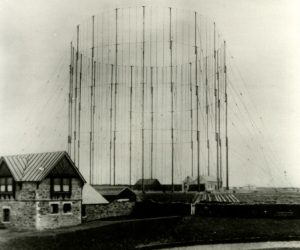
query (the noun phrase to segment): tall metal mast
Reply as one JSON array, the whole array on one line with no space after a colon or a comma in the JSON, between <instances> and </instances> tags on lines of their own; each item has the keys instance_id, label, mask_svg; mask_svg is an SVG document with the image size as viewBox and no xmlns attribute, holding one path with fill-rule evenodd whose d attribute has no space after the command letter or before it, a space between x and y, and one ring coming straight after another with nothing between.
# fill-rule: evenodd
<instances>
[{"instance_id":1,"label":"tall metal mast","mask_svg":"<svg viewBox=\"0 0 300 250\"><path fill-rule=\"evenodd\" d=\"M194 158L193 149L193 95L192 78L192 73L191 75L192 69L192 64L190 61L189 66L189 77L190 95L190 115L191 127L190 125L191 133L191 174L193 177L193 167L194 169L193 162Z\"/></svg>"},{"instance_id":2,"label":"tall metal mast","mask_svg":"<svg viewBox=\"0 0 300 250\"><path fill-rule=\"evenodd\" d=\"M219 145L217 127L218 129L217 123L218 115L217 117L218 108L217 89L216 79L217 71L216 73L217 68L216 51L216 35L215 22L214 24L214 87L215 105L215 131L216 149L216 168L217 186L218 190L219 188Z\"/></svg>"},{"instance_id":3,"label":"tall metal mast","mask_svg":"<svg viewBox=\"0 0 300 250\"><path fill-rule=\"evenodd\" d=\"M74 149L74 158L73 158L75 165L76 163L76 144L77 122L77 100L78 82L78 69L79 51L79 25L77 25L77 34L76 51L76 56L75 73L75 97L74 114Z\"/></svg>"},{"instance_id":4,"label":"tall metal mast","mask_svg":"<svg viewBox=\"0 0 300 250\"><path fill-rule=\"evenodd\" d=\"M72 114L73 110L72 106L73 90L73 65L74 55L72 41L70 44L70 56L69 75L69 100L68 119L68 153L71 158L71 153L72 135Z\"/></svg>"},{"instance_id":5,"label":"tall metal mast","mask_svg":"<svg viewBox=\"0 0 300 250\"><path fill-rule=\"evenodd\" d=\"M225 128L226 146L226 189L229 190L229 172L228 148L229 144L228 146L228 104L227 87L227 73L226 56L226 41L224 41L224 68L225 86Z\"/></svg>"},{"instance_id":6,"label":"tall metal mast","mask_svg":"<svg viewBox=\"0 0 300 250\"><path fill-rule=\"evenodd\" d=\"M171 26L172 18L172 8L169 8L170 12L170 29L169 34L170 52L170 74L171 100L171 157L172 177L171 175L172 192L174 192L174 107L173 84L173 62L172 39L172 24Z\"/></svg>"},{"instance_id":7,"label":"tall metal mast","mask_svg":"<svg viewBox=\"0 0 300 250\"><path fill-rule=\"evenodd\" d=\"M210 174L210 150L209 133L209 113L208 96L208 62L208 58L206 54L205 63L205 80L206 98L206 130L207 148L207 169L208 177Z\"/></svg>"},{"instance_id":8,"label":"tall metal mast","mask_svg":"<svg viewBox=\"0 0 300 250\"><path fill-rule=\"evenodd\" d=\"M153 134L154 122L153 105L154 105L153 102L153 67L151 66L150 78L151 90L151 146L150 159L150 163L151 171L150 174L152 180L153 178Z\"/></svg>"},{"instance_id":9,"label":"tall metal mast","mask_svg":"<svg viewBox=\"0 0 300 250\"><path fill-rule=\"evenodd\" d=\"M218 49L217 56L217 67L218 65L217 72L217 85L218 93L217 91L218 105L218 135L219 161L219 174L218 178L219 188L223 187L222 186L222 156L221 139L221 126L220 107L220 68L220 52Z\"/></svg>"},{"instance_id":10,"label":"tall metal mast","mask_svg":"<svg viewBox=\"0 0 300 250\"><path fill-rule=\"evenodd\" d=\"M92 154L93 148L93 134L92 136L93 130L93 94L94 76L94 16L92 16L92 43L91 54L92 52L91 59L91 84L90 88L91 88L90 94L91 98L90 107L90 131L89 150L90 156L89 154L90 159L89 160L90 164L90 168L89 175L90 184L92 184L92 174L93 162L92 157L93 159L93 152Z\"/></svg>"},{"instance_id":11,"label":"tall metal mast","mask_svg":"<svg viewBox=\"0 0 300 250\"><path fill-rule=\"evenodd\" d=\"M113 102L113 84L114 70L114 66L115 65L111 64L111 76L110 93L110 159L109 163L110 167L109 180L110 178L109 184L113 183L112 182L112 116L113 106L112 108Z\"/></svg>"},{"instance_id":12,"label":"tall metal mast","mask_svg":"<svg viewBox=\"0 0 300 250\"><path fill-rule=\"evenodd\" d=\"M197 138L197 179L198 191L200 191L200 140L199 121L199 96L198 73L198 58L197 39L197 12L195 12L195 77L196 95L196 120Z\"/></svg>"},{"instance_id":13,"label":"tall metal mast","mask_svg":"<svg viewBox=\"0 0 300 250\"><path fill-rule=\"evenodd\" d=\"M145 6L142 6L143 10L143 32L142 51L142 190L144 193L144 118L145 120L144 113L144 105L145 99L144 101L145 93L145 89L144 91L145 85Z\"/></svg>"},{"instance_id":14,"label":"tall metal mast","mask_svg":"<svg viewBox=\"0 0 300 250\"><path fill-rule=\"evenodd\" d=\"M116 182L116 128L117 120L116 122L117 116L117 94L118 76L118 10L116 7L116 24L115 45L115 83L114 102L114 132L113 155L113 183L115 186Z\"/></svg>"},{"instance_id":15,"label":"tall metal mast","mask_svg":"<svg viewBox=\"0 0 300 250\"><path fill-rule=\"evenodd\" d=\"M154 126L154 112L153 114L154 109L153 91L153 75L152 56L152 8L151 6L150 19L150 57L149 55L150 63L150 80L151 104L151 134L150 153L150 178L153 179L153 150L154 144L153 146L154 132L153 130Z\"/></svg>"},{"instance_id":16,"label":"tall metal mast","mask_svg":"<svg viewBox=\"0 0 300 250\"><path fill-rule=\"evenodd\" d=\"M78 142L77 146L78 160L78 168L80 168L80 148L81 130L81 96L82 78L82 52L80 55L80 65L79 82L79 94L78 115Z\"/></svg>"},{"instance_id":17,"label":"tall metal mast","mask_svg":"<svg viewBox=\"0 0 300 250\"><path fill-rule=\"evenodd\" d=\"M130 134L129 151L129 184L131 187L132 166L132 102L133 86L132 88L133 80L133 66L130 66Z\"/></svg>"}]
</instances>

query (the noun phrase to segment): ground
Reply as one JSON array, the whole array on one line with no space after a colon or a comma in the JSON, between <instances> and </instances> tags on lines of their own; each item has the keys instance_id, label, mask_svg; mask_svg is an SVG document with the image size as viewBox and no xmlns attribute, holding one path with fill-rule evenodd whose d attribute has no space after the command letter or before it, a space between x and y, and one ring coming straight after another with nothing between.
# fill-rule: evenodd
<instances>
[{"instance_id":1,"label":"ground","mask_svg":"<svg viewBox=\"0 0 300 250\"><path fill-rule=\"evenodd\" d=\"M20 250L57 249L125 249L144 248L151 249L159 247L173 246L175 244L183 245L196 244L240 242L254 241L285 240L300 240L300 219L248 218L225 218L190 216L182 216L184 217L173 216L173 217L138 219L131 219L96 221L73 227L45 231L41 232L33 231L12 231L5 229L0 229L0 249ZM285 193L275 191L266 193L258 192L235 194L241 202L254 203L260 203L263 201L269 203L300 203L300 193L297 192ZM147 198L154 200L173 201L193 201L196 194L189 194L179 193L175 194L165 193L146 194Z\"/></svg>"},{"instance_id":2,"label":"ground","mask_svg":"<svg viewBox=\"0 0 300 250\"><path fill-rule=\"evenodd\" d=\"M175 243L184 245L189 244L200 244L222 242L239 242L256 241L279 240L300 240L300 219L256 219L234 218L215 218L191 216L175 217L135 220L117 221L98 221L75 227L47 231L45 232L9 232L3 229L0 233L0 249L20 249L24 250L29 249L35 250L40 249L121 249L146 248L154 248L158 245L165 246L169 246Z\"/></svg>"}]
</instances>

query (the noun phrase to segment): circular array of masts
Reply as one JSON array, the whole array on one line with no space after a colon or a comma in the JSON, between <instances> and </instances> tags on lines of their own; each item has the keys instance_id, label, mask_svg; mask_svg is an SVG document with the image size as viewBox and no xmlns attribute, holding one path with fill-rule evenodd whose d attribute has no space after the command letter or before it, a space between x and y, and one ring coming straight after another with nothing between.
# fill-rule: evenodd
<instances>
[{"instance_id":1,"label":"circular array of masts","mask_svg":"<svg viewBox=\"0 0 300 250\"><path fill-rule=\"evenodd\" d=\"M181 10L173 8L143 7L116 9L104 12L77 26L75 39L71 42L68 150L72 158L88 181L93 184L134 184L137 179L159 179L161 183L174 185L181 183L186 176L197 177L200 186L200 176L206 175L216 177L221 188L224 175L228 186L227 95L225 43L216 30L215 24L194 11Z\"/></svg>"}]
</instances>

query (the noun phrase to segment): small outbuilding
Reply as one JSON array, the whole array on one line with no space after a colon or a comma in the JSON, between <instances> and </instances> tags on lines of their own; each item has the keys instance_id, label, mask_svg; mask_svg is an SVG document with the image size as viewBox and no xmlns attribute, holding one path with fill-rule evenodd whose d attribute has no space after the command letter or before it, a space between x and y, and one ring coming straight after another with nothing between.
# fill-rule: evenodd
<instances>
[{"instance_id":1,"label":"small outbuilding","mask_svg":"<svg viewBox=\"0 0 300 250\"><path fill-rule=\"evenodd\" d=\"M142 190L142 186L144 185L144 191L162 191L162 186L158 179L139 179L135 184L133 187L134 190Z\"/></svg>"},{"instance_id":2,"label":"small outbuilding","mask_svg":"<svg viewBox=\"0 0 300 250\"><path fill-rule=\"evenodd\" d=\"M102 185L93 185L94 189L96 189L104 198L110 202L117 201L128 201L135 202L137 198L137 196L135 192L133 190L126 186L120 186Z\"/></svg>"},{"instance_id":3,"label":"small outbuilding","mask_svg":"<svg viewBox=\"0 0 300 250\"><path fill-rule=\"evenodd\" d=\"M197 177L193 177L187 176L184 180L182 184L182 191L186 191L184 192L191 191L212 191L217 190L218 185L217 180L217 178L213 176L200 176L200 190L198 190L198 179Z\"/></svg>"}]
</instances>

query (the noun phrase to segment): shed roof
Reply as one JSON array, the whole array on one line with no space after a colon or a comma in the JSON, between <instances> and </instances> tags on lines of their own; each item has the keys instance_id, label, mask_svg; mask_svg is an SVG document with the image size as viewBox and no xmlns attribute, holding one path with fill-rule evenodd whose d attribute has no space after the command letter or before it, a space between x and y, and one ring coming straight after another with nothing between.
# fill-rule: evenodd
<instances>
[{"instance_id":1,"label":"shed roof","mask_svg":"<svg viewBox=\"0 0 300 250\"><path fill-rule=\"evenodd\" d=\"M160 181L159 183L158 179L144 179L144 185L150 185L159 184L160 186ZM142 185L143 179L139 179L135 184L136 185Z\"/></svg>"},{"instance_id":2,"label":"shed roof","mask_svg":"<svg viewBox=\"0 0 300 250\"><path fill-rule=\"evenodd\" d=\"M101 194L104 196L116 196L123 192L127 190L128 191L133 192L131 193L135 194L133 190L126 186L115 186L97 185L92 186Z\"/></svg>"},{"instance_id":3,"label":"shed roof","mask_svg":"<svg viewBox=\"0 0 300 250\"><path fill-rule=\"evenodd\" d=\"M38 182L44 179L49 173L63 157L66 157L70 164L83 182L85 182L84 178L80 173L75 165L69 156L65 151L59 151L55 152L50 152L40 153L26 154L6 156L2 156L0 159L0 164L5 161L15 180L15 181L20 182L29 181Z\"/></svg>"},{"instance_id":4,"label":"shed roof","mask_svg":"<svg viewBox=\"0 0 300 250\"><path fill-rule=\"evenodd\" d=\"M90 185L86 183L85 184L83 187L82 194L82 204L108 204L109 202L97 191Z\"/></svg>"}]
</instances>

